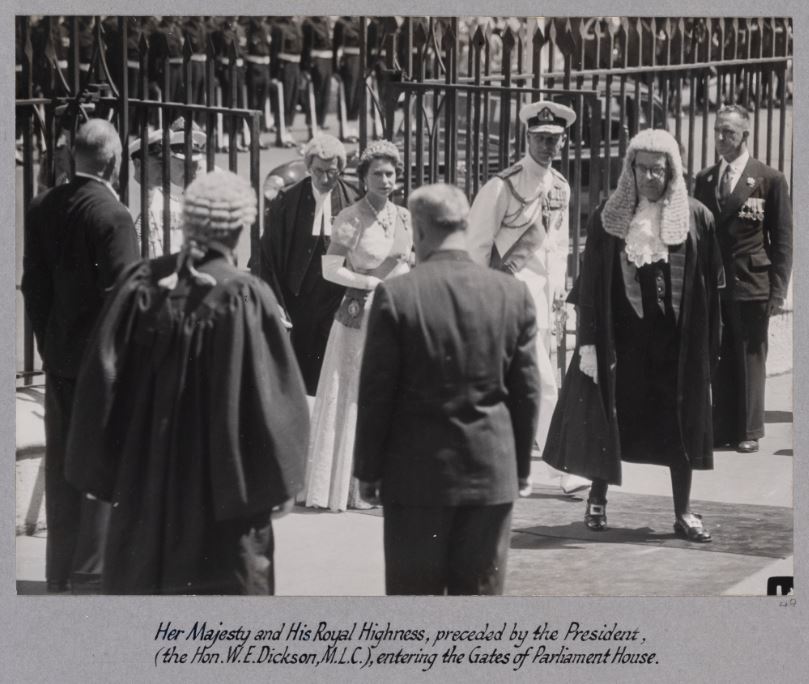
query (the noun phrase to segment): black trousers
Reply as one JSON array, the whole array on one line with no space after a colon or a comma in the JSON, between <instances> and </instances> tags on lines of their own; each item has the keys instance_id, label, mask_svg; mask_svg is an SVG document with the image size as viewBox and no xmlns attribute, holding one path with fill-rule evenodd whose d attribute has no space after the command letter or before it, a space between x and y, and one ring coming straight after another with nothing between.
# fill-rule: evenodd
<instances>
[{"instance_id":1,"label":"black trousers","mask_svg":"<svg viewBox=\"0 0 809 684\"><path fill-rule=\"evenodd\" d=\"M88 499L65 479L64 472L66 449L76 381L46 373L45 416L46 449L45 458L45 484L47 533L46 550L46 579L49 584L64 586L70 580L74 593L99 593L110 507L106 502Z\"/></svg>"},{"instance_id":2,"label":"black trousers","mask_svg":"<svg viewBox=\"0 0 809 684\"><path fill-rule=\"evenodd\" d=\"M47 531L46 552L46 579L49 584L66 585L71 577L74 553L77 544L83 495L66 481L64 474L65 456L76 380L63 378L47 373L46 378L45 407L44 423L45 427L45 486Z\"/></svg>"},{"instance_id":3,"label":"black trousers","mask_svg":"<svg viewBox=\"0 0 809 684\"><path fill-rule=\"evenodd\" d=\"M347 114L347 119L351 121L358 119L360 106L360 89L363 85L361 76L360 61L359 55L347 55L342 58L339 70L339 74L343 83L344 92Z\"/></svg>"},{"instance_id":4,"label":"black trousers","mask_svg":"<svg viewBox=\"0 0 809 684\"><path fill-rule=\"evenodd\" d=\"M313 58L313 65L311 71L312 80L314 92L316 113L316 120L318 127L323 127L327 112L332 71L331 58Z\"/></svg>"},{"instance_id":5,"label":"black trousers","mask_svg":"<svg viewBox=\"0 0 809 684\"><path fill-rule=\"evenodd\" d=\"M291 341L304 381L307 394L315 397L326 346L336 311L342 299L345 289L322 279L313 290L296 296L284 288L283 294L288 314L293 325L291 333Z\"/></svg>"},{"instance_id":6,"label":"black trousers","mask_svg":"<svg viewBox=\"0 0 809 684\"><path fill-rule=\"evenodd\" d=\"M768 326L767 301L740 301L722 300L721 308L724 327L720 355L712 385L713 395L714 440L717 445L761 438L764 434L766 363L768 347Z\"/></svg>"},{"instance_id":7,"label":"black trousers","mask_svg":"<svg viewBox=\"0 0 809 684\"><path fill-rule=\"evenodd\" d=\"M384 505L384 538L386 594L394 595L501 595L503 590L510 536L510 526L513 503L493 505L467 506L434 506L422 507L395 505Z\"/></svg>"},{"instance_id":8,"label":"black trousers","mask_svg":"<svg viewBox=\"0 0 809 684\"><path fill-rule=\"evenodd\" d=\"M295 117L296 109L299 99L300 64L279 59L279 79L282 82L284 90L284 110L285 124L287 128L291 128Z\"/></svg>"},{"instance_id":9,"label":"black trousers","mask_svg":"<svg viewBox=\"0 0 809 684\"><path fill-rule=\"evenodd\" d=\"M268 64L258 64L247 62L246 67L247 88L248 96L248 105L250 109L256 109L262 112L263 129L267 130L267 123L264 118L265 103L269 95L270 77Z\"/></svg>"}]
</instances>

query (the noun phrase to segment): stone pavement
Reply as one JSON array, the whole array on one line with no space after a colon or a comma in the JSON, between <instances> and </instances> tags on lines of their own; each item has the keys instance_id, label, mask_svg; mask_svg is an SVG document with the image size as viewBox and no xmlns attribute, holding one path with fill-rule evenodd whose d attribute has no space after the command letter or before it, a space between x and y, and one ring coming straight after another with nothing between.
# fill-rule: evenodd
<instances>
[{"instance_id":1,"label":"stone pavement","mask_svg":"<svg viewBox=\"0 0 809 684\"><path fill-rule=\"evenodd\" d=\"M726 449L715 452L715 471L695 472L692 495L695 510L703 513L716 541L708 545L693 545L676 538L672 532L673 517L668 469L654 466L624 464L624 486L610 489L608 511L612 529L602 534L590 533L583 525L584 502L581 495L564 496L543 463L535 461L533 496L516 502L506 592L513 595L765 595L768 576L792 574L792 372L767 379L767 433L757 454L740 454ZM275 523L277 594L291 596L384 595L384 564L382 548L382 519L379 511L335 513L298 508ZM36 526L36 508L42 504L34 483L40 465L35 438L31 434L41 420L41 389L18 391L18 495L17 577L19 593L43 593L45 530ZM27 515L32 536L25 534Z\"/></svg>"}]
</instances>

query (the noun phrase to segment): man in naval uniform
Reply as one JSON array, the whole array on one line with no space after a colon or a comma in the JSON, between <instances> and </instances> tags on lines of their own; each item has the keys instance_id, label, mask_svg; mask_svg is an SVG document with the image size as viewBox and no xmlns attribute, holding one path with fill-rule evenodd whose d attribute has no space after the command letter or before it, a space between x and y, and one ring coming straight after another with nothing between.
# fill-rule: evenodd
<instances>
[{"instance_id":1,"label":"man in naval uniform","mask_svg":"<svg viewBox=\"0 0 809 684\"><path fill-rule=\"evenodd\" d=\"M550 101L538 101L523 106L519 115L527 130L527 152L520 161L497 174L485 184L476 197L470 212L468 234L469 253L474 261L512 274L526 283L534 299L537 317L537 337L541 390L540 410L536 440L541 451L544 445L557 396L555 373L549 354L554 324L554 302L561 299L565 293L569 237L568 211L570 198L570 187L563 175L550 166L565 144L567 130L577 118L572 108ZM560 486L567 494L590 485L586 480L570 475L563 475Z\"/></svg>"}]
</instances>

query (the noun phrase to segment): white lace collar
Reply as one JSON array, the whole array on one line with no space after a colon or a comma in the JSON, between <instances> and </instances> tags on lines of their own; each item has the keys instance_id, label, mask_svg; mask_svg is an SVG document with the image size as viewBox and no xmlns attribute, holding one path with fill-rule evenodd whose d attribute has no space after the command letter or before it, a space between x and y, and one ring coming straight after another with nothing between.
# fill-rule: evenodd
<instances>
[{"instance_id":1,"label":"white lace collar","mask_svg":"<svg viewBox=\"0 0 809 684\"><path fill-rule=\"evenodd\" d=\"M630 224L626 239L625 252L629 261L638 267L661 260L668 261L668 248L660 237L662 203L652 203L645 198L641 198Z\"/></svg>"}]
</instances>

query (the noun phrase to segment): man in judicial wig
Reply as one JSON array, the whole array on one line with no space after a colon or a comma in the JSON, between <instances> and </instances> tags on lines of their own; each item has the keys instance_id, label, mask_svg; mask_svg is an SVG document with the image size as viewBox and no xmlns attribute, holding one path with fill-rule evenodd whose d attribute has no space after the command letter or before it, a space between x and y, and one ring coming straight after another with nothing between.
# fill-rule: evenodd
<instances>
[{"instance_id":1,"label":"man in judicial wig","mask_svg":"<svg viewBox=\"0 0 809 684\"><path fill-rule=\"evenodd\" d=\"M578 342L553 416L543 458L552 466L593 480L584 519L588 528L597 532L606 528L607 484L621 484L621 460L669 466L672 483L675 533L693 542L711 542L711 535L689 505L693 469L713 469L711 373L717 361L720 335L719 292L725 280L711 212L702 204L688 197L677 140L664 130L645 129L631 139L616 190L590 219L576 302L578 309Z\"/></svg>"},{"instance_id":2,"label":"man in judicial wig","mask_svg":"<svg viewBox=\"0 0 809 684\"><path fill-rule=\"evenodd\" d=\"M309 176L282 191L267 205L264 232L261 238L261 275L273 287L276 296L292 323L292 344L302 372L308 396L315 396L326 345L334 318L345 291L344 287L325 280L322 275L321 258L330 246L332 222L340 212L358 199L358 190L341 178L346 164L346 152L342 143L334 136L322 134L311 139L304 148L304 156Z\"/></svg>"},{"instance_id":3,"label":"man in judicial wig","mask_svg":"<svg viewBox=\"0 0 809 684\"><path fill-rule=\"evenodd\" d=\"M138 263L126 270L108 299L86 353L76 386L76 403L67 450L66 477L75 488L112 503L102 583L105 594L273 594L274 582L272 514L290 510L295 493L302 487L308 416L303 384L275 298L267 284L236 267L233 253L243 228L252 224L257 211L255 193L245 180L230 172L214 171L195 179L186 190L183 203L184 243L181 252Z\"/></svg>"},{"instance_id":4,"label":"man in judicial wig","mask_svg":"<svg viewBox=\"0 0 809 684\"><path fill-rule=\"evenodd\" d=\"M519 492L529 490L530 458L536 427L540 391L536 345L536 317L533 299L523 281L473 262L466 250L466 224L469 206L464 194L454 186L440 184L421 187L409 197L418 264L411 273L390 279L377 287L371 309L360 378L354 472L366 501L383 504L386 590L387 594L502 594L513 503Z\"/></svg>"}]
</instances>

